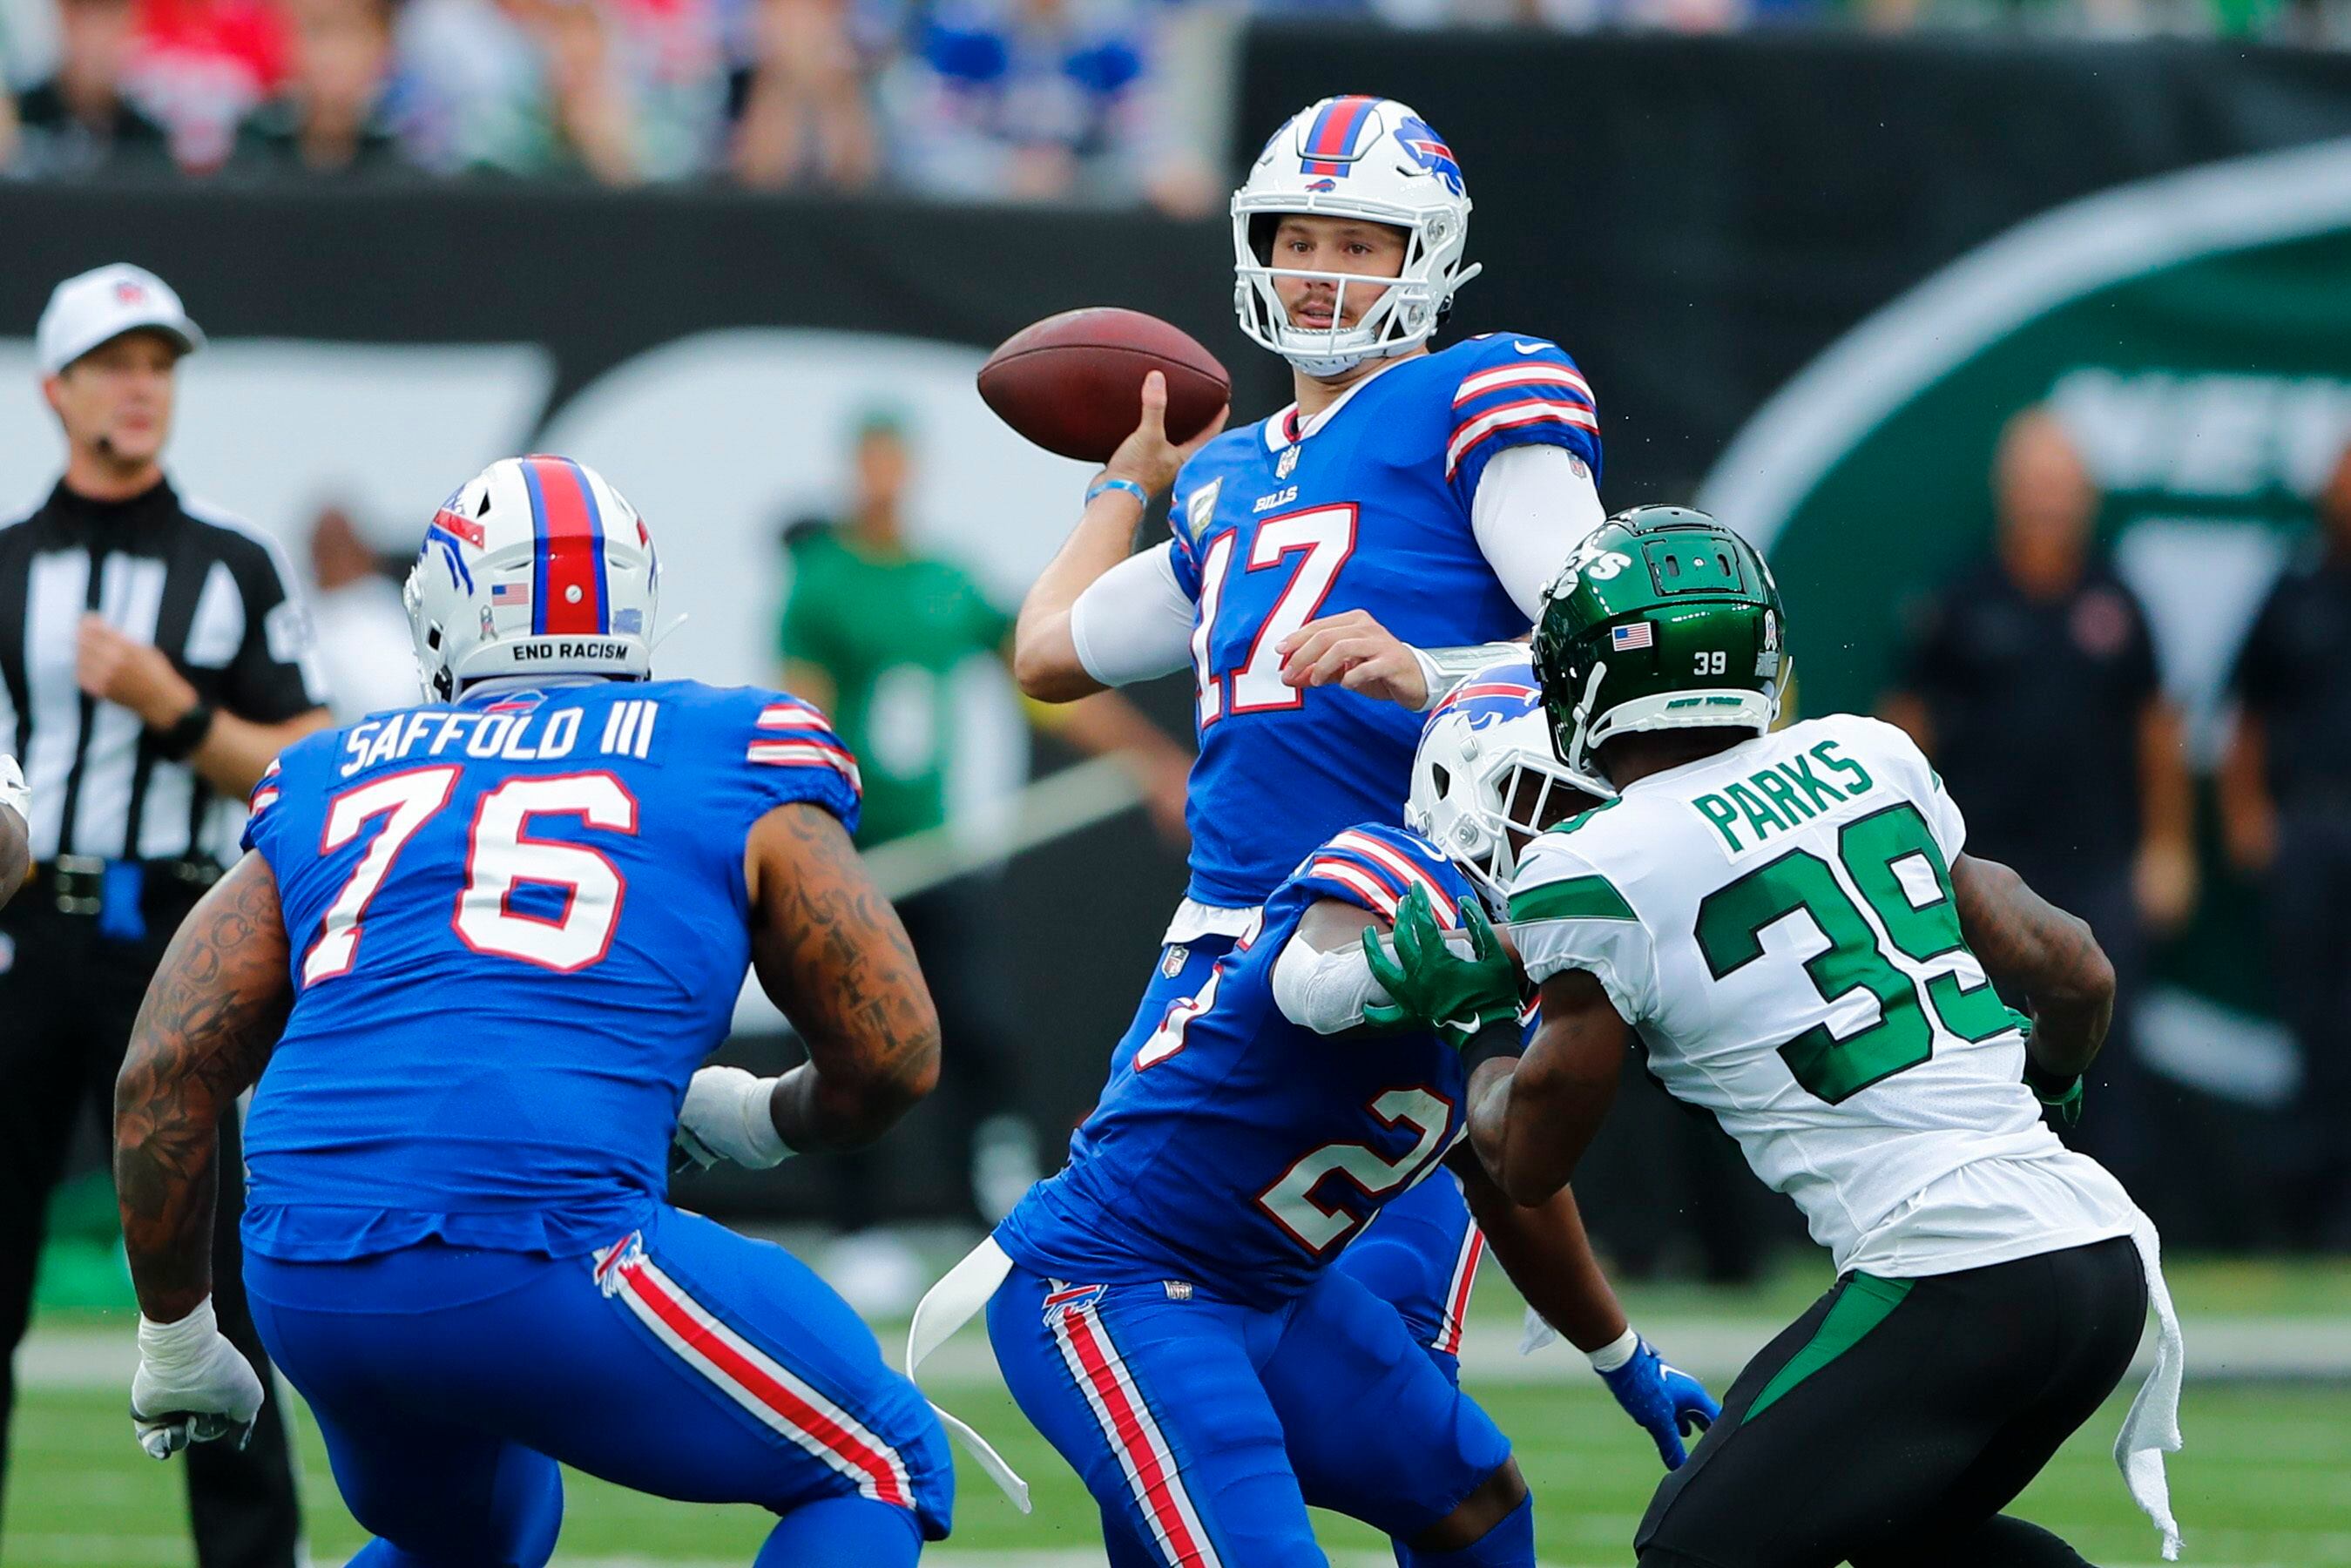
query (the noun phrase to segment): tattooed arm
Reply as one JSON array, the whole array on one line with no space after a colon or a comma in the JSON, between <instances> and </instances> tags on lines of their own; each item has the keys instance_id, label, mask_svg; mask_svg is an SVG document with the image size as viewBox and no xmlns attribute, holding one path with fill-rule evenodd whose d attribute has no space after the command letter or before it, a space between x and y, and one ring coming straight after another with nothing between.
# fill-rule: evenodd
<instances>
[{"instance_id":1,"label":"tattooed arm","mask_svg":"<svg viewBox=\"0 0 2351 1568\"><path fill-rule=\"evenodd\" d=\"M2079 1077L2102 1046L2112 1017L2116 984L2113 967L2085 922L2044 901L2006 865L1963 854L1951 865L1951 879L1963 937L1994 983L2026 997L2035 1016L2028 1048L2031 1063L2044 1078L2063 1082Z\"/></svg>"},{"instance_id":2,"label":"tattooed arm","mask_svg":"<svg viewBox=\"0 0 2351 1568\"><path fill-rule=\"evenodd\" d=\"M172 1322L193 1312L209 1294L218 1124L240 1093L258 1079L290 1008L287 941L275 880L262 857L248 853L204 897L175 934L144 998L116 1089L114 1167L124 1240L141 1312L155 1322Z\"/></svg>"},{"instance_id":3,"label":"tattooed arm","mask_svg":"<svg viewBox=\"0 0 2351 1568\"><path fill-rule=\"evenodd\" d=\"M901 920L869 879L841 821L819 806L789 803L767 813L749 836L746 870L753 913L752 956L762 987L807 1041L811 1060L777 1079L768 1106L777 1134L795 1153L853 1145L876 1138L935 1087L939 1069L939 1028L934 1006Z\"/></svg>"}]
</instances>

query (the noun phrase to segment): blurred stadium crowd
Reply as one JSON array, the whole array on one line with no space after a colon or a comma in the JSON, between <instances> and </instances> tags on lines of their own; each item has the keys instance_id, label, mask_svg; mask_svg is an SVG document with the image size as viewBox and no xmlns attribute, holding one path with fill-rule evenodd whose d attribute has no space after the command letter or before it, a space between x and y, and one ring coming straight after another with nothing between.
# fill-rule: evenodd
<instances>
[{"instance_id":1,"label":"blurred stadium crowd","mask_svg":"<svg viewBox=\"0 0 2351 1568\"><path fill-rule=\"evenodd\" d=\"M579 180L614 185L693 181L755 187L883 188L957 200L1145 201L1181 215L1216 207L1235 35L1249 16L1415 27L1442 25L1713 32L1749 27L1996 29L2074 36L2220 35L2324 47L2351 46L2351 0L0 0L0 176L37 181L104 171L221 180L442 178L475 175Z\"/></svg>"}]
</instances>

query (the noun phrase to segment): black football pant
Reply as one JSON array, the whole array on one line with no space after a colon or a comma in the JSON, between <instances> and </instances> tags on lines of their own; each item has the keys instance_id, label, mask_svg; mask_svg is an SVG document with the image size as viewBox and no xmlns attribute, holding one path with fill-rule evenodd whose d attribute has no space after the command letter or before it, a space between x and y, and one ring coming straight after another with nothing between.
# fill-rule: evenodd
<instances>
[{"instance_id":1,"label":"black football pant","mask_svg":"<svg viewBox=\"0 0 2351 1568\"><path fill-rule=\"evenodd\" d=\"M181 888L149 886L146 940L125 943L100 938L95 918L60 914L43 884L26 885L0 916L0 1465L5 1465L14 1396L12 1356L26 1328L49 1200L78 1129L95 1124L110 1150L114 1084L141 1000L172 929L193 903ZM282 1403L246 1303L237 1230L243 1209L243 1151L233 1115L223 1125L214 1260L214 1303L222 1331L253 1362L269 1391L250 1444L241 1452L225 1440L192 1447L184 1455L193 1531L201 1568L293 1568L298 1549L299 1516ZM132 1445L127 1385L120 1391L125 1453Z\"/></svg>"},{"instance_id":2,"label":"black football pant","mask_svg":"<svg viewBox=\"0 0 2351 1568\"><path fill-rule=\"evenodd\" d=\"M2147 1303L2142 1263L2128 1237L1956 1273L1900 1281L1849 1273L1749 1364L1726 1397L1723 1415L1684 1467L1663 1481L1635 1536L1641 1568L2058 1568L2083 1561L2053 1534L1999 1514L2117 1385L2138 1343Z\"/></svg>"}]
</instances>

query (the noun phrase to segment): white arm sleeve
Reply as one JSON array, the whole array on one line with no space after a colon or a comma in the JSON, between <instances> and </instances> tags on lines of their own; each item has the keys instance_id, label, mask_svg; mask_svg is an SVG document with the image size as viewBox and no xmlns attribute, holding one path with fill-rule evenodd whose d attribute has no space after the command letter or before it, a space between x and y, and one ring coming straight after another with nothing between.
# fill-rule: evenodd
<instances>
[{"instance_id":1,"label":"white arm sleeve","mask_svg":"<svg viewBox=\"0 0 2351 1568\"><path fill-rule=\"evenodd\" d=\"M1173 544L1166 543L1129 557L1089 585L1071 606L1070 631L1079 662L1089 675L1107 686L1119 686L1172 673L1187 665L1197 608L1177 582L1170 557Z\"/></svg>"},{"instance_id":2,"label":"white arm sleeve","mask_svg":"<svg viewBox=\"0 0 2351 1568\"><path fill-rule=\"evenodd\" d=\"M1511 446L1493 455L1482 472L1471 507L1472 531L1480 549L1512 601L1532 623L1540 611L1541 594L1568 558L1606 516L1589 469L1567 449L1548 444Z\"/></svg>"},{"instance_id":3,"label":"white arm sleeve","mask_svg":"<svg viewBox=\"0 0 2351 1568\"><path fill-rule=\"evenodd\" d=\"M1293 936L1276 961L1272 977L1272 994L1280 1011L1290 1021L1326 1036L1363 1024L1366 1005L1387 1003L1391 998L1372 976L1360 945L1352 942L1331 953L1319 952Z\"/></svg>"}]
</instances>

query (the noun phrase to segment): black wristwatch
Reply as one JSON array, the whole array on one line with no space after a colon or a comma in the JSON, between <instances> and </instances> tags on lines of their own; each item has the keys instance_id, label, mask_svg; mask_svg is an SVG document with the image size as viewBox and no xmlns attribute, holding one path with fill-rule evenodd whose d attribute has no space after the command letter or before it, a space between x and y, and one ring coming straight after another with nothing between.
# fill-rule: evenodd
<instances>
[{"instance_id":1,"label":"black wristwatch","mask_svg":"<svg viewBox=\"0 0 2351 1568\"><path fill-rule=\"evenodd\" d=\"M200 698L192 707L170 727L156 732L156 751L167 760L183 761L202 745L213 726L217 712L212 705Z\"/></svg>"}]
</instances>

